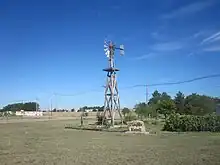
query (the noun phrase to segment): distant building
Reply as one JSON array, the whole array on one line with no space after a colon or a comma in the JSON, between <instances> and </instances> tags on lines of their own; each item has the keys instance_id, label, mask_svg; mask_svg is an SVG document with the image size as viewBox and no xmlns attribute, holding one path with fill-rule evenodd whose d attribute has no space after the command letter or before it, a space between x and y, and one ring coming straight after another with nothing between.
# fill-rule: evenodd
<instances>
[{"instance_id":1,"label":"distant building","mask_svg":"<svg viewBox=\"0 0 220 165\"><path fill-rule=\"evenodd\" d=\"M92 112L94 110L92 109L86 109L83 111L88 112Z\"/></svg>"},{"instance_id":2,"label":"distant building","mask_svg":"<svg viewBox=\"0 0 220 165\"><path fill-rule=\"evenodd\" d=\"M16 113L16 116L43 116L43 112L35 111L29 111L19 110L21 111L16 111L15 115Z\"/></svg>"}]
</instances>

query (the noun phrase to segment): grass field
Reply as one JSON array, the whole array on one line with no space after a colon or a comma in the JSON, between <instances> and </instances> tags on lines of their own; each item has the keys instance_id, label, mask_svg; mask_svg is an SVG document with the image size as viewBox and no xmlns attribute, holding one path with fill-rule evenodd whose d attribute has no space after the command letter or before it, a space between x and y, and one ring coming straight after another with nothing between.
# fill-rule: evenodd
<instances>
[{"instance_id":1,"label":"grass field","mask_svg":"<svg viewBox=\"0 0 220 165\"><path fill-rule=\"evenodd\" d=\"M103 165L107 164L116 165L118 164L123 165L177 165L181 164L194 165L214 165L220 164L220 135L212 133L161 133L158 129L159 126L154 126L148 125L147 127L156 131L157 135L136 135L116 133L83 131L64 129L65 124L69 124L75 122L80 123L76 120L53 120L49 121L30 122L12 123L0 123L0 164L3 165L81 165Z\"/></svg>"}]
</instances>

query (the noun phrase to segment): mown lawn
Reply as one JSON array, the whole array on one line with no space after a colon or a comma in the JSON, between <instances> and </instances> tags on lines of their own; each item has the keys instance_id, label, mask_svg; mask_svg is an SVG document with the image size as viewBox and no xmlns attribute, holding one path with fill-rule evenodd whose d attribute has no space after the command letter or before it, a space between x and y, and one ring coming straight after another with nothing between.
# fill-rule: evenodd
<instances>
[{"instance_id":1,"label":"mown lawn","mask_svg":"<svg viewBox=\"0 0 220 165\"><path fill-rule=\"evenodd\" d=\"M83 131L64 129L65 124L77 122L76 121L66 120L62 121L50 121L0 124L0 164L3 165L78 165L82 164L95 165L103 165L107 164L116 165L118 164L123 165L177 165L181 164L188 165L214 165L220 164L220 135L216 133L162 133L157 130L157 135L136 135L116 133ZM153 125L152 129L156 131L157 127Z\"/></svg>"}]
</instances>

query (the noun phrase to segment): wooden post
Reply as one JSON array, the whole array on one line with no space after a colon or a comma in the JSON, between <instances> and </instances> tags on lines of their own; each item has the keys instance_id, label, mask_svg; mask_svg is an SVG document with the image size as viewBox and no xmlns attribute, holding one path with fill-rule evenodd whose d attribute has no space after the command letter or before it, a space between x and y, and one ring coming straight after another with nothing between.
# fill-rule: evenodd
<instances>
[{"instance_id":1,"label":"wooden post","mask_svg":"<svg viewBox=\"0 0 220 165\"><path fill-rule=\"evenodd\" d=\"M81 113L81 127L82 127L84 123L83 122L83 115Z\"/></svg>"}]
</instances>

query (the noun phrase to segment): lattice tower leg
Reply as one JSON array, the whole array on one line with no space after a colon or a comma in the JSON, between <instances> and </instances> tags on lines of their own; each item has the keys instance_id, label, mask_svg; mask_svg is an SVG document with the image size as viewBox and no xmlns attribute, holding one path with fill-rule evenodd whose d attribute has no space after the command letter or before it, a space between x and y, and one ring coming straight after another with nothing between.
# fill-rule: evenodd
<instances>
[{"instance_id":1,"label":"lattice tower leg","mask_svg":"<svg viewBox=\"0 0 220 165\"><path fill-rule=\"evenodd\" d=\"M123 122L122 116L120 110L120 103L118 90L116 78L116 73L114 72L108 72L107 77L106 87L105 92L104 111L103 115L104 117L106 116L106 112L109 112L109 115L111 119L111 125L114 126L115 114L115 113L117 110L121 119L121 122ZM103 125L103 122L102 123Z\"/></svg>"}]
</instances>

